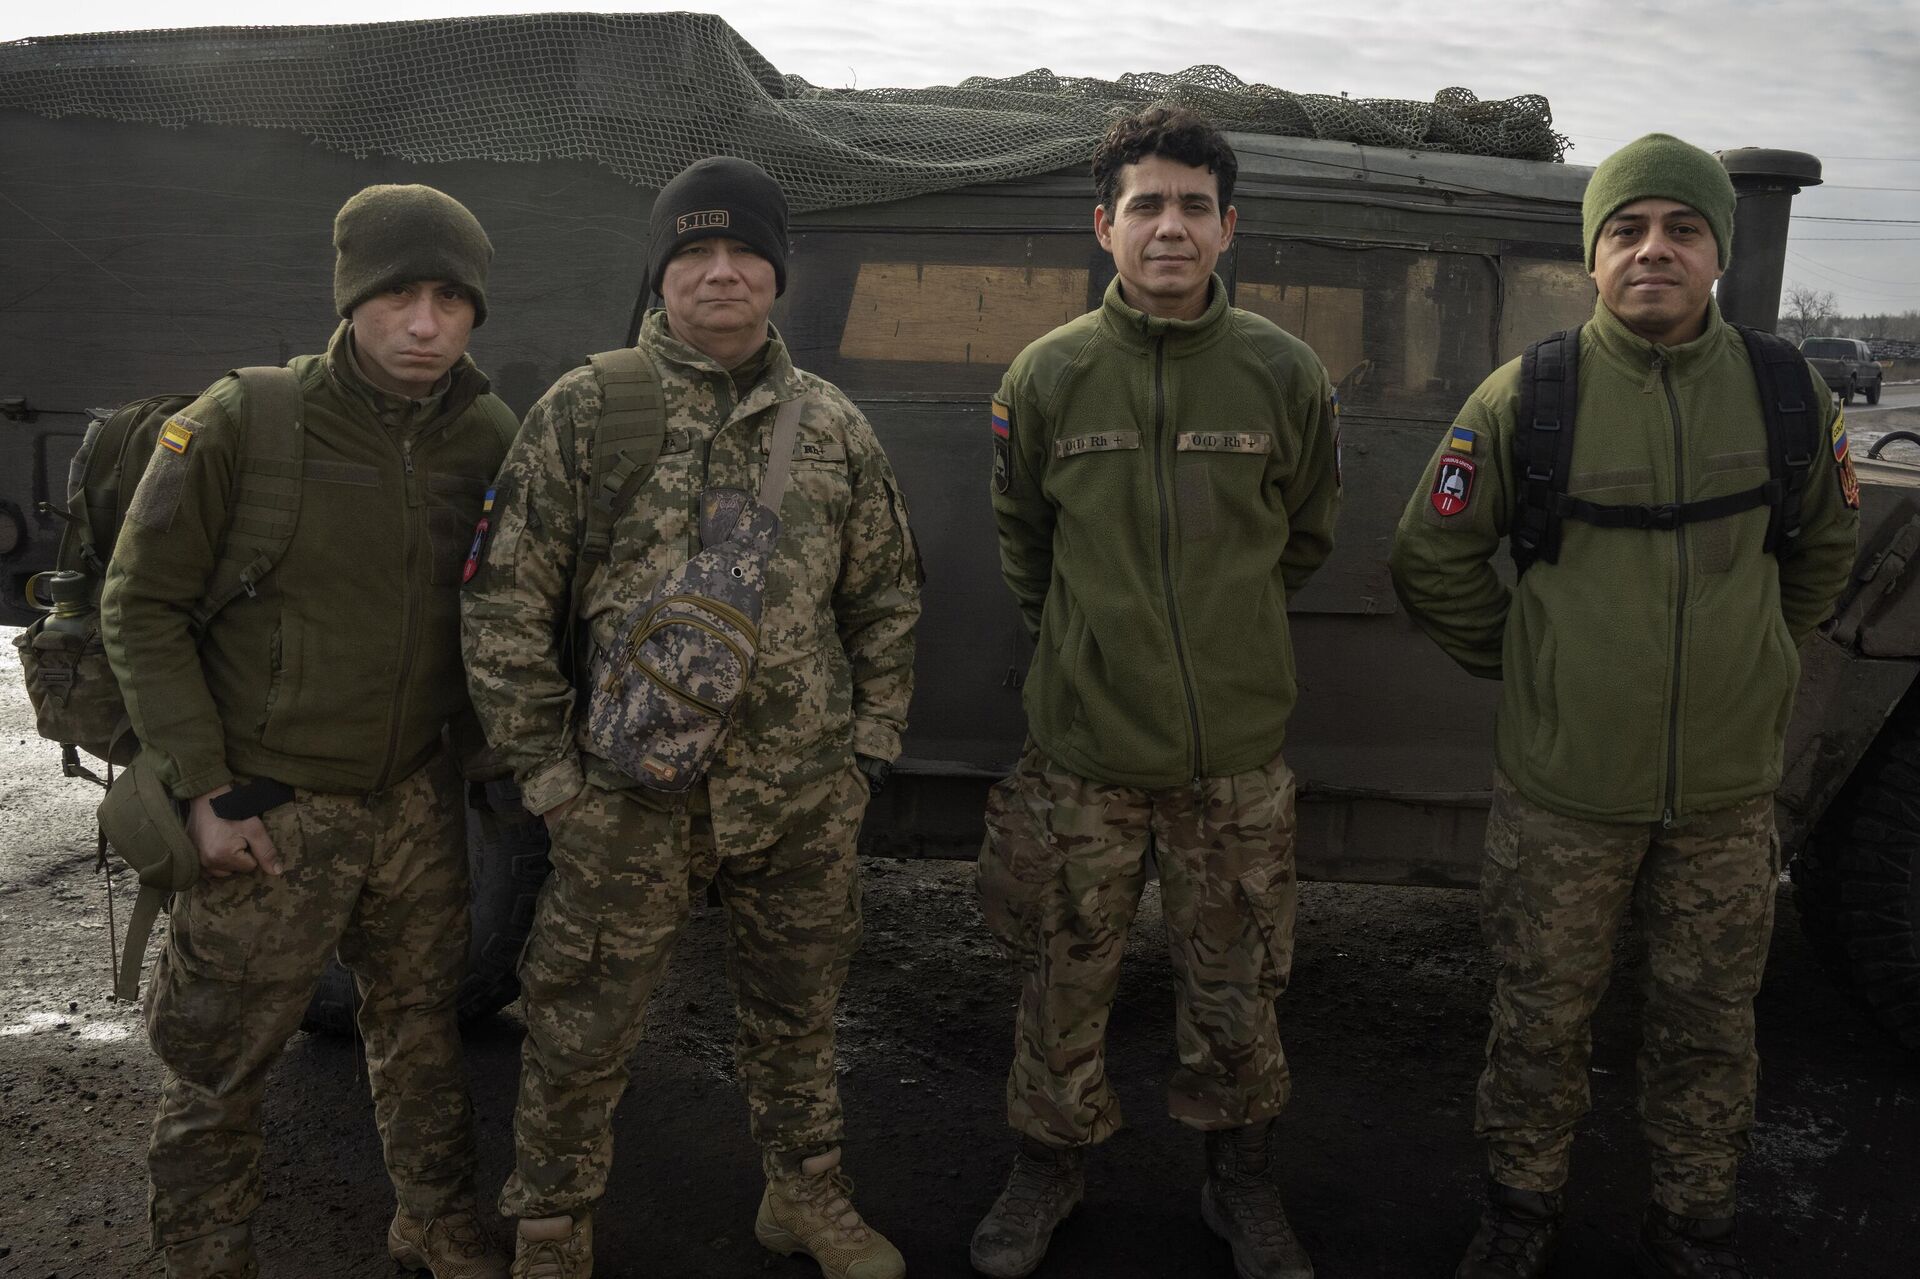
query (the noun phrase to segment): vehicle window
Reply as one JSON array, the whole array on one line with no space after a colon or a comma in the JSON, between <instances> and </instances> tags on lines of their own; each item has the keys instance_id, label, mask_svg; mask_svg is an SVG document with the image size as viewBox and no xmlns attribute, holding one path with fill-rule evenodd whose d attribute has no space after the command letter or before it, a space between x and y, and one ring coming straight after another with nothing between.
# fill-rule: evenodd
<instances>
[{"instance_id":1,"label":"vehicle window","mask_svg":"<svg viewBox=\"0 0 1920 1279\"><path fill-rule=\"evenodd\" d=\"M843 359L1007 365L1031 340L1085 311L1087 272L1084 268L938 264L902 261L862 263L856 278L838 351Z\"/></svg>"},{"instance_id":2,"label":"vehicle window","mask_svg":"<svg viewBox=\"0 0 1920 1279\"><path fill-rule=\"evenodd\" d=\"M1532 259L1509 256L1502 258L1502 303L1499 350L1496 362L1502 364L1523 354L1527 345L1550 334L1585 323L1591 317L1597 292L1581 261Z\"/></svg>"},{"instance_id":3,"label":"vehicle window","mask_svg":"<svg viewBox=\"0 0 1920 1279\"><path fill-rule=\"evenodd\" d=\"M795 237L787 288L773 316L798 365L828 379L855 398L980 399L994 392L1007 365L1028 343L1095 306L1111 272L1092 235L1077 233L876 233L837 231L808 231Z\"/></svg>"},{"instance_id":4,"label":"vehicle window","mask_svg":"<svg viewBox=\"0 0 1920 1279\"><path fill-rule=\"evenodd\" d=\"M1852 342L1838 339L1807 338L1803 343L1801 349L1803 355L1809 358L1827 358L1849 360L1855 358L1856 353Z\"/></svg>"},{"instance_id":5,"label":"vehicle window","mask_svg":"<svg viewBox=\"0 0 1920 1279\"><path fill-rule=\"evenodd\" d=\"M1339 246L1248 235L1238 240L1236 305L1263 314L1308 343L1326 366L1348 412L1419 420L1450 421L1464 399L1494 366L1497 277L1492 261L1479 255L1438 253L1373 246Z\"/></svg>"}]
</instances>

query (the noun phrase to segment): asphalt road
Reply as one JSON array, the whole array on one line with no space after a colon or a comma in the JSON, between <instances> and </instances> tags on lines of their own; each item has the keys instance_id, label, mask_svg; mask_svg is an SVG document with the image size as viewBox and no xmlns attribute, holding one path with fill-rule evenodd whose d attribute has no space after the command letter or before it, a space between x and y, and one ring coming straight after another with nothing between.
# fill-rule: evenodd
<instances>
[{"instance_id":1,"label":"asphalt road","mask_svg":"<svg viewBox=\"0 0 1920 1279\"><path fill-rule=\"evenodd\" d=\"M1297 1086L1281 1130L1284 1191L1322 1279L1448 1276L1473 1222L1482 1164L1469 1128L1489 978L1470 892L1306 885L1293 981L1281 1014ZM105 882L95 871L90 787L58 777L54 750L33 736L10 647L0 664L0 1194L0 1279L115 1279L161 1273L145 1244L143 1155L158 1074L132 1009L109 1000ZM966 865L875 860L866 863L866 939L842 1004L840 1058L849 1125L847 1155L863 1209L904 1248L915 1279L961 1279L969 1230L996 1193L1012 1148L1000 1114L1014 982L981 926ZM1920 1272L1920 1074L1817 969L1799 936L1788 887L1759 1016L1765 1070L1758 1128L1744 1180L1745 1230L1759 1275L1788 1279L1911 1279ZM751 1237L758 1169L729 1065L731 1018L716 910L698 909L653 1006L628 1097L618 1114L612 1188L597 1224L602 1279L815 1279L811 1265L765 1255ZM1148 889L1111 1024L1110 1068L1131 1125L1092 1158L1087 1203L1058 1236L1042 1279L1230 1276L1228 1254L1198 1220L1199 1139L1165 1118L1161 1092L1171 1056L1171 980L1156 894ZM266 1118L265 1204L257 1219L268 1279L396 1275L383 1250L390 1208L358 1051L351 1041L296 1034L273 1075ZM1631 933L1619 944L1617 980L1596 1024L1592 1118L1582 1131L1557 1279L1608 1279L1628 1272L1627 1249L1647 1189L1632 1092L1640 959ZM507 1172L520 1026L512 1012L475 1024L466 1038L487 1196ZM131 894L123 872L115 898L121 923Z\"/></svg>"}]
</instances>

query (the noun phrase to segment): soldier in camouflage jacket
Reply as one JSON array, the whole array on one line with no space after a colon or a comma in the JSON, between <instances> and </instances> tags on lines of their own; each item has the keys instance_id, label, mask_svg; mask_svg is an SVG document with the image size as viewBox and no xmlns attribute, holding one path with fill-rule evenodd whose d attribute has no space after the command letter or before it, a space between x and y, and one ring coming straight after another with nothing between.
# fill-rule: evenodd
<instances>
[{"instance_id":1,"label":"soldier in camouflage jacket","mask_svg":"<svg viewBox=\"0 0 1920 1279\"><path fill-rule=\"evenodd\" d=\"M765 317L784 281L785 207L771 178L742 160L698 163L662 191L654 211L652 282L666 306L648 317L638 342L661 379L667 418L663 451L614 525L609 560L587 581L576 618L566 618L588 504L602 388L591 367L569 372L532 408L497 480L493 529L463 605L471 693L494 748L515 771L530 810L546 815L555 870L543 890L522 968L528 1030L516 1131L518 1163L502 1194L502 1212L519 1217L521 1264L586 1275L591 1263L590 1215L604 1189L611 1147L609 1124L648 1000L701 881L712 880L727 912L739 1013L737 1061L769 1184L755 1232L772 1249L810 1252L830 1276L865 1258L876 1275L905 1272L897 1252L853 1213L838 1162L843 1128L833 1066L833 1012L860 929L855 842L871 786L898 752L910 695L920 573L905 506L877 437L854 405L832 385L796 369ZM681 797L650 792L579 744L585 706L564 660L560 636L577 624L590 651L617 642L620 621L666 574L699 551L699 494L712 487L758 490L779 405L804 400L761 617L759 663L707 778Z\"/></svg>"}]
</instances>

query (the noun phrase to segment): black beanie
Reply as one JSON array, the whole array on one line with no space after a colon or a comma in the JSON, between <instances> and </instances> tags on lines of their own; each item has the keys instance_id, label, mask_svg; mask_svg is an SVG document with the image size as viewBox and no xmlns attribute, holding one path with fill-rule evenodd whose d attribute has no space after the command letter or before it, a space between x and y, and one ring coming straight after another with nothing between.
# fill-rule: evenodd
<instances>
[{"instance_id":1,"label":"black beanie","mask_svg":"<svg viewBox=\"0 0 1920 1279\"><path fill-rule=\"evenodd\" d=\"M786 278L788 202L776 181L757 164L731 156L703 159L686 168L662 188L652 207L649 230L648 288L658 295L668 261L683 247L700 239L722 237L737 239L768 259L775 269L776 296L784 292Z\"/></svg>"},{"instance_id":2,"label":"black beanie","mask_svg":"<svg viewBox=\"0 0 1920 1279\"><path fill-rule=\"evenodd\" d=\"M484 323L487 312L485 289L493 246L474 215L456 199L425 185L374 185L361 190L344 204L335 219L333 242L337 250L333 295L339 314L346 319L356 306L393 285L421 280L448 280L468 290L473 303L475 328Z\"/></svg>"}]
</instances>

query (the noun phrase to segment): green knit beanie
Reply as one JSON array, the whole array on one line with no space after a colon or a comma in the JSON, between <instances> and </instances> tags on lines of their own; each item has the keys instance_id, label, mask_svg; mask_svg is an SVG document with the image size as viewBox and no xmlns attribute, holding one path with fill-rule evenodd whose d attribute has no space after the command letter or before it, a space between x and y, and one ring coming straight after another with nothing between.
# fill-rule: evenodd
<instances>
[{"instance_id":1,"label":"green knit beanie","mask_svg":"<svg viewBox=\"0 0 1920 1279\"><path fill-rule=\"evenodd\" d=\"M448 280L469 291L475 310L474 327L484 323L487 312L485 291L492 246L479 222L461 202L425 185L374 185L361 190L344 204L335 219L333 239L337 253L334 278L334 298L339 314L345 319L363 301L394 285L419 280Z\"/></svg>"},{"instance_id":2,"label":"green knit beanie","mask_svg":"<svg viewBox=\"0 0 1920 1279\"><path fill-rule=\"evenodd\" d=\"M1671 199L1690 206L1705 218L1716 239L1719 269L1725 270L1730 259L1736 194L1724 166L1711 154L1667 134L1654 133L1643 136L1609 156L1596 168L1585 192L1582 209L1586 267L1590 271L1594 268L1596 239L1605 221L1624 206L1645 198Z\"/></svg>"}]
</instances>

